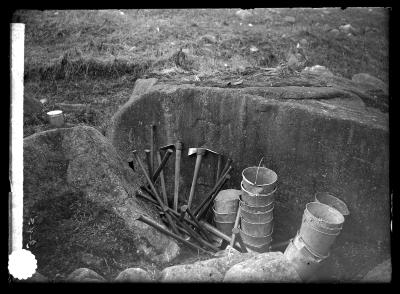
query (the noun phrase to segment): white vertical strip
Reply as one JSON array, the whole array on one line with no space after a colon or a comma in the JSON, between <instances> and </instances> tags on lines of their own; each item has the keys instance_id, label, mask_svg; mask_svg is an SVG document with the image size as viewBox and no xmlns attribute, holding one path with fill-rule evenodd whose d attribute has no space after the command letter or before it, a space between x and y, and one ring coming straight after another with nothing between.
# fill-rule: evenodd
<instances>
[{"instance_id":1,"label":"white vertical strip","mask_svg":"<svg viewBox=\"0 0 400 294\"><path fill-rule=\"evenodd\" d=\"M24 70L24 40L25 24L19 23L12 23L11 26L11 138L11 181L12 203L12 251L22 249L23 243L22 235L23 213L23 114L24 86L23 82Z\"/></svg>"}]
</instances>

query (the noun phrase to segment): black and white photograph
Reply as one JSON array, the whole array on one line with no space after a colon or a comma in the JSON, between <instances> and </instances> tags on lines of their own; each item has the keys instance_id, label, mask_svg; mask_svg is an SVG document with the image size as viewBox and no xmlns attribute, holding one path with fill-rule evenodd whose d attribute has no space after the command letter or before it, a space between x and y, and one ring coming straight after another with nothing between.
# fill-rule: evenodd
<instances>
[{"instance_id":1,"label":"black and white photograph","mask_svg":"<svg viewBox=\"0 0 400 294\"><path fill-rule=\"evenodd\" d=\"M391 99L389 88L389 25L392 7L275 7L271 8L35 9L16 9L11 12L9 25L10 105L8 223L8 283L77 283L204 283L360 284L392 282L392 189L389 183L389 106Z\"/></svg>"}]
</instances>

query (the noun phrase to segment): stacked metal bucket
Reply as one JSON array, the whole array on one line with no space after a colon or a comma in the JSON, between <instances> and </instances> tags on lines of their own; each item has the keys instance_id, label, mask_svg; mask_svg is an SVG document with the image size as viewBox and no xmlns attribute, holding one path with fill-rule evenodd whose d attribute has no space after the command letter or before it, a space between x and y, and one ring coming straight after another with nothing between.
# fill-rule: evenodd
<instances>
[{"instance_id":1,"label":"stacked metal bucket","mask_svg":"<svg viewBox=\"0 0 400 294\"><path fill-rule=\"evenodd\" d=\"M268 252L272 241L273 223L274 195L277 189L277 174L273 171L264 167L249 167L243 170L242 175L240 203L241 210L240 215L240 234L244 243L249 250L261 253Z\"/></svg>"},{"instance_id":2,"label":"stacked metal bucket","mask_svg":"<svg viewBox=\"0 0 400 294\"><path fill-rule=\"evenodd\" d=\"M335 240L342 230L345 216L350 214L345 203L329 193L322 192L315 195L315 201L307 204L303 214L301 227L297 234L289 243L284 253L287 259L293 263L298 273L303 280L309 280L313 276L315 272L329 256L331 247Z\"/></svg>"}]
</instances>

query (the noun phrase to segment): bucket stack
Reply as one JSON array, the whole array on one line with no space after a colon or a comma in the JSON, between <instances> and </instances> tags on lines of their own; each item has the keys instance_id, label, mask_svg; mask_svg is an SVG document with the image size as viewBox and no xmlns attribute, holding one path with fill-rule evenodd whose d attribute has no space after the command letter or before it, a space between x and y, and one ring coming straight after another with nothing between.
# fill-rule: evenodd
<instances>
[{"instance_id":1,"label":"bucket stack","mask_svg":"<svg viewBox=\"0 0 400 294\"><path fill-rule=\"evenodd\" d=\"M264 167L249 167L243 170L242 175L241 189L242 191L239 202L241 207L240 224L240 234L244 243L249 250L261 253L268 252L272 241L273 224L274 195L277 188L277 174L273 171Z\"/></svg>"},{"instance_id":2,"label":"bucket stack","mask_svg":"<svg viewBox=\"0 0 400 294\"><path fill-rule=\"evenodd\" d=\"M344 216L349 214L347 207L341 200L327 193L317 193L315 196L315 202L311 202L307 204L303 214L301 227L294 239L291 240L284 253L284 254L294 265L298 273L303 280L309 280L316 271L330 254L330 249L342 229L344 221Z\"/></svg>"},{"instance_id":3,"label":"bucket stack","mask_svg":"<svg viewBox=\"0 0 400 294\"><path fill-rule=\"evenodd\" d=\"M233 229L239 205L239 197L242 191L234 189L227 189L219 192L214 201L213 211L214 217L214 221L216 226L220 231L229 236L232 234L232 229Z\"/></svg>"}]
</instances>

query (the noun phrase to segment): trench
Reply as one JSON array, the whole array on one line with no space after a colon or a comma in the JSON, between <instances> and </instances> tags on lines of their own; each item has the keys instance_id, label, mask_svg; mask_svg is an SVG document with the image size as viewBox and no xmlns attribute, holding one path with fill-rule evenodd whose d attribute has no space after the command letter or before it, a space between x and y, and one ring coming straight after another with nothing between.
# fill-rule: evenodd
<instances>
[{"instance_id":1,"label":"trench","mask_svg":"<svg viewBox=\"0 0 400 294\"><path fill-rule=\"evenodd\" d=\"M223 189L240 189L241 173L244 168L255 165L264 157L263 165L278 173L278 188L275 197L273 243L279 243L294 237L300 227L302 215L306 204L312 201L316 192L328 191L341 199L349 206L350 214L346 219L343 230L333 246L329 257L315 276L316 281L356 281L375 266L390 257L390 213L388 157L388 133L387 122L384 118L358 108L326 107L314 101L275 100L239 92L214 88L197 88L196 87L160 88L125 104L114 117L113 127L108 136L112 143L127 161L132 160L131 150L136 149L140 153L150 146L149 133L151 123L156 125L155 144L159 147L181 140L184 145L181 166L179 205L187 204L196 158L187 155L189 147L205 147L222 154L225 161L228 157L233 160L231 178ZM213 154L207 154L203 159L192 207L199 206L215 183L216 158ZM169 205L173 206L174 160L170 159L164 170ZM134 140L128 141L129 133ZM285 246L277 249L284 252Z\"/></svg>"}]
</instances>

